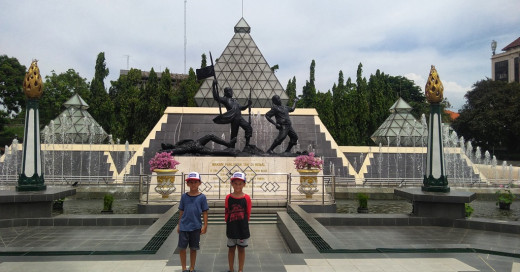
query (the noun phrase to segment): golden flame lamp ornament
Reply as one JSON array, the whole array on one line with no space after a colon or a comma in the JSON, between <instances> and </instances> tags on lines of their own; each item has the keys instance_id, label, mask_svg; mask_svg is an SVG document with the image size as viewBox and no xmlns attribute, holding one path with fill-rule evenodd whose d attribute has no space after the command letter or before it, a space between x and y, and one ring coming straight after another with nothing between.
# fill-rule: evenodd
<instances>
[{"instance_id":1,"label":"golden flame lamp ornament","mask_svg":"<svg viewBox=\"0 0 520 272\"><path fill-rule=\"evenodd\" d=\"M41 155L40 133L39 122L39 99L43 92L42 80L40 74L37 64L37 60L33 60L29 69L25 76L22 86L27 98L23 147L22 160L22 166L18 181L18 186L16 186L16 191L41 191L46 190L46 185L44 185L44 179Z\"/></svg>"},{"instance_id":2,"label":"golden flame lamp ornament","mask_svg":"<svg viewBox=\"0 0 520 272\"><path fill-rule=\"evenodd\" d=\"M438 103L442 102L443 98L443 85L439 77L434 65L432 65L431 68L429 76L425 87L425 94L427 99L429 103Z\"/></svg>"},{"instance_id":3,"label":"golden flame lamp ornament","mask_svg":"<svg viewBox=\"0 0 520 272\"><path fill-rule=\"evenodd\" d=\"M432 64L425 90L427 99L430 104L430 112L428 126L428 128L427 162L423 182L422 191L435 192L442 192L446 193L450 191L447 177L445 173L445 160L443 152L442 117L442 106L440 103L443 99L443 87L436 70Z\"/></svg>"},{"instance_id":4,"label":"golden flame lamp ornament","mask_svg":"<svg viewBox=\"0 0 520 272\"><path fill-rule=\"evenodd\" d=\"M43 85L42 80L39 69L37 64L37 60L33 60L28 71L25 76L23 83L23 89L27 98L32 99L39 99L41 96L43 92Z\"/></svg>"}]
</instances>

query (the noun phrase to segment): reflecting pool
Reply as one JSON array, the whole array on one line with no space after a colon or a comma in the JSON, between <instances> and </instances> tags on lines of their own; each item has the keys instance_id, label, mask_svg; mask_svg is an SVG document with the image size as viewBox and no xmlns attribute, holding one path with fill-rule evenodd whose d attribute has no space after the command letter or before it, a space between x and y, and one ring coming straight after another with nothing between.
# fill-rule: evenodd
<instances>
[{"instance_id":1,"label":"reflecting pool","mask_svg":"<svg viewBox=\"0 0 520 272\"><path fill-rule=\"evenodd\" d=\"M103 210L103 199L82 199L66 198L63 204L63 211L53 211L53 215L66 214L101 214L101 210ZM137 205L140 201L137 199L114 199L112 208L115 214L137 214Z\"/></svg>"},{"instance_id":2,"label":"reflecting pool","mask_svg":"<svg viewBox=\"0 0 520 272\"><path fill-rule=\"evenodd\" d=\"M473 207L474 211L471 217L476 218L486 218L499 220L518 221L520 217L520 202L518 201L512 203L511 210L499 210L494 201L488 201L476 200L471 202L470 206ZM398 214L410 214L412 211L412 204L405 200L369 200L368 203L369 213ZM357 209L358 205L357 200L337 199L337 213L357 213Z\"/></svg>"}]
</instances>

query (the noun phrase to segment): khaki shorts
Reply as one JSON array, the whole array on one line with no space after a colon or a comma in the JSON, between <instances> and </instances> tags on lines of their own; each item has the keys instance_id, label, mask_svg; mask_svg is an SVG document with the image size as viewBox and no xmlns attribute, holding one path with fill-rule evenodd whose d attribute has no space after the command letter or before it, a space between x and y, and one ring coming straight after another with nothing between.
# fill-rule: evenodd
<instances>
[{"instance_id":1,"label":"khaki shorts","mask_svg":"<svg viewBox=\"0 0 520 272\"><path fill-rule=\"evenodd\" d=\"M227 242L227 246L229 247L233 247L239 245L237 246L243 247L247 247L248 245L248 239L232 239L228 238Z\"/></svg>"}]
</instances>

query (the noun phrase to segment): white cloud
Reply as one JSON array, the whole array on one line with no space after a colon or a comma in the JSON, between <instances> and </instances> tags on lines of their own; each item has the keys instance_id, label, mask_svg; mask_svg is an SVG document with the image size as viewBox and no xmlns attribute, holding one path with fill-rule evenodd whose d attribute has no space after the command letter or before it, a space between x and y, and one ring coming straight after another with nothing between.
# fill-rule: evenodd
<instances>
[{"instance_id":1,"label":"white cloud","mask_svg":"<svg viewBox=\"0 0 520 272\"><path fill-rule=\"evenodd\" d=\"M447 98L451 105L451 108L456 110L454 111L456 111L462 108L462 107L465 103L466 102L464 96L471 88L470 86L462 86L457 83L458 82L447 81L443 81L444 91L444 96Z\"/></svg>"},{"instance_id":2,"label":"white cloud","mask_svg":"<svg viewBox=\"0 0 520 272\"><path fill-rule=\"evenodd\" d=\"M363 63L363 75L367 78L378 69L387 74L416 77L418 86L425 87L418 79L427 78L431 64L436 66L446 90L445 94L456 110L463 105L465 92L477 81L490 76L490 41L497 40L499 50L518 37L520 1L499 1L467 0L455 1L441 0L433 2L399 0L388 2L372 0L354 2L350 1L271 0L257 1L221 0L187 0L187 40L186 61L187 69L200 67L200 55L211 51L217 59L233 35L233 28L242 15L242 3L245 18L252 28L251 34L270 65L280 64L276 74L283 87L295 75L300 90L309 76L309 67L312 60L316 60L316 83L318 90L324 92L330 89L337 80L339 71L343 71L345 78L355 78L358 64ZM99 52L105 52L106 64L110 71L109 80L117 79L120 69L126 69L128 54L130 67L148 70L153 67L157 72L167 67L174 73L184 73L184 1L161 0L149 2L133 0L51 1L27 0L22 2L3 0L0 12L0 53L16 58L27 67L33 58L38 58L43 77L53 70L60 73L72 68L90 81L93 77L96 58Z\"/></svg>"},{"instance_id":3,"label":"white cloud","mask_svg":"<svg viewBox=\"0 0 520 272\"><path fill-rule=\"evenodd\" d=\"M424 91L425 86L427 78L427 76L425 77L418 75L414 73L408 73L403 76L410 80L414 81L415 85L420 86L422 91Z\"/></svg>"}]
</instances>

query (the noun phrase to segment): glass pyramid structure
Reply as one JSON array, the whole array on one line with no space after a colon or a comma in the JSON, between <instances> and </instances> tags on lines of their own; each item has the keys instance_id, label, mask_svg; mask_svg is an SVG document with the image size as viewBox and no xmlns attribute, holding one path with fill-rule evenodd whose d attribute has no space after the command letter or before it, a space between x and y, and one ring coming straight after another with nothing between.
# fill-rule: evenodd
<instances>
[{"instance_id":1,"label":"glass pyramid structure","mask_svg":"<svg viewBox=\"0 0 520 272\"><path fill-rule=\"evenodd\" d=\"M243 17L241 18L234 28L235 34L221 55L214 64L215 74L219 84L219 93L222 97L225 86L233 88L233 96L238 100L241 105L245 105L251 93L252 107L267 108L271 107L271 98L275 95L279 95L283 104L287 103L288 98L282 86L255 43L250 34L251 29ZM198 106L205 107L217 107L218 103L213 99L212 90L212 84L214 77L206 78L194 97Z\"/></svg>"},{"instance_id":2,"label":"glass pyramid structure","mask_svg":"<svg viewBox=\"0 0 520 272\"><path fill-rule=\"evenodd\" d=\"M41 132L41 138L44 144L58 143L71 144L100 144L104 142L108 135L104 130L87 111L89 107L87 103L77 94L74 94L70 99L63 104L66 109L56 118L49 123Z\"/></svg>"},{"instance_id":3,"label":"glass pyramid structure","mask_svg":"<svg viewBox=\"0 0 520 272\"><path fill-rule=\"evenodd\" d=\"M426 146L428 130L425 118L421 121L417 121L411 113L412 107L405 101L401 97L391 106L390 110L391 114L376 131L372 134L371 138L376 144L386 146L402 146L415 147Z\"/></svg>"}]
</instances>

